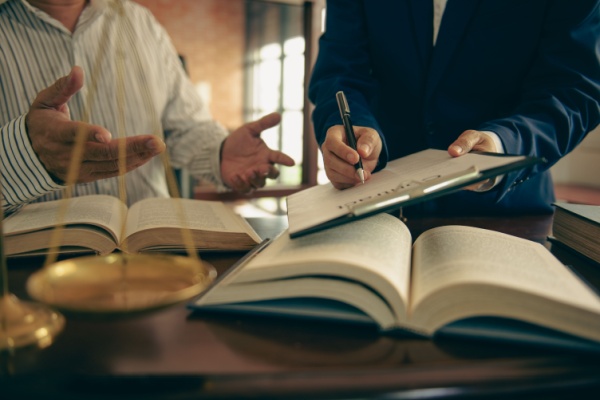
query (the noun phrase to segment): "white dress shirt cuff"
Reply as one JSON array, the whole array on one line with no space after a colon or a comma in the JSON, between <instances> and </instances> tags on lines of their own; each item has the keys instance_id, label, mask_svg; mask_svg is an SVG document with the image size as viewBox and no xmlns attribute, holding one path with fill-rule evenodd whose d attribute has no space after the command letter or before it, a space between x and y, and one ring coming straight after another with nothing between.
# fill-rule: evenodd
<instances>
[{"instance_id":1,"label":"white dress shirt cuff","mask_svg":"<svg viewBox=\"0 0 600 400\"><path fill-rule=\"evenodd\" d=\"M492 179L489 179L483 182L480 186L475 189L476 192L485 192L490 190L499 184L503 180L504 175L500 175ZM489 131L483 131L481 132L490 137L493 141L496 149L496 153L504 154L504 150L503 145L500 139L496 133Z\"/></svg>"},{"instance_id":2,"label":"white dress shirt cuff","mask_svg":"<svg viewBox=\"0 0 600 400\"><path fill-rule=\"evenodd\" d=\"M496 133L491 131L482 131L482 133L483 133L490 137L493 141L495 145L496 149L496 153L500 153L503 154L505 153L502 142Z\"/></svg>"}]
</instances>

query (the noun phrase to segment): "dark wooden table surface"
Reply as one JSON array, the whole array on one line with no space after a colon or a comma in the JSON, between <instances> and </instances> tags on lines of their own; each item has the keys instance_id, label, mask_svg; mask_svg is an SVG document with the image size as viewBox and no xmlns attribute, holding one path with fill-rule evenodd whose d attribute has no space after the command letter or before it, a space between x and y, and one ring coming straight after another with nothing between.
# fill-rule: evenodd
<instances>
[{"instance_id":1,"label":"dark wooden table surface","mask_svg":"<svg viewBox=\"0 0 600 400\"><path fill-rule=\"evenodd\" d=\"M13 354L1 353L0 399L19 398L110 399L277 398L409 399L420 398L525 398L529 399L578 398L600 394L600 356L596 355L497 343L453 340L438 341L410 338L380 336L373 330L343 325L268 318L227 316L197 317L189 312L184 303L142 315L112 319L67 316L65 329L50 347L43 349L19 349ZM552 216L526 216L510 218L417 219L407 221L414 237L431 227L450 224L470 225L493 229L544 243L551 226ZM41 265L40 259L23 259L9 261L10 290L22 299L28 299L24 287L27 277ZM285 227L285 218L250 220L258 232L265 236L272 236ZM239 258L242 254L206 254L202 256L222 273ZM600 270L579 260L568 259L596 286L600 287Z\"/></svg>"}]
</instances>

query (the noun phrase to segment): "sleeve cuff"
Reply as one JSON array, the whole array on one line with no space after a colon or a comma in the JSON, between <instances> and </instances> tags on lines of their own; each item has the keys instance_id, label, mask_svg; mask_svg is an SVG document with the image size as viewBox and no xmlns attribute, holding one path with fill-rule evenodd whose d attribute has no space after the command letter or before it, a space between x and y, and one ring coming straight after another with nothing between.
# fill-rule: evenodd
<instances>
[{"instance_id":1,"label":"sleeve cuff","mask_svg":"<svg viewBox=\"0 0 600 400\"><path fill-rule=\"evenodd\" d=\"M220 148L227 135L227 131L218 123L211 121L198 125L194 130L187 133L176 138L169 138L167 142L173 166L177 168L187 168L191 175L214 184L220 192L227 189L222 180L220 165Z\"/></svg>"},{"instance_id":2,"label":"sleeve cuff","mask_svg":"<svg viewBox=\"0 0 600 400\"><path fill-rule=\"evenodd\" d=\"M63 189L63 185L56 183L48 173L35 153L28 138L24 114L0 128L2 144L0 151L2 162L2 192L4 197L2 206L4 211L8 211L21 205L32 201L48 192Z\"/></svg>"},{"instance_id":3,"label":"sleeve cuff","mask_svg":"<svg viewBox=\"0 0 600 400\"><path fill-rule=\"evenodd\" d=\"M482 131L482 133L483 133L490 137L493 141L495 145L496 149L496 153L499 153L504 154L505 152L502 142L499 137L495 132L489 131Z\"/></svg>"},{"instance_id":4,"label":"sleeve cuff","mask_svg":"<svg viewBox=\"0 0 600 400\"><path fill-rule=\"evenodd\" d=\"M478 192L487 192L495 187L501 182L505 175L499 175L492 179L489 179L485 181L478 187L473 191ZM491 131L483 131L481 132L490 137L493 141L496 149L496 153L504 154L505 153L503 145L498 135Z\"/></svg>"}]
</instances>

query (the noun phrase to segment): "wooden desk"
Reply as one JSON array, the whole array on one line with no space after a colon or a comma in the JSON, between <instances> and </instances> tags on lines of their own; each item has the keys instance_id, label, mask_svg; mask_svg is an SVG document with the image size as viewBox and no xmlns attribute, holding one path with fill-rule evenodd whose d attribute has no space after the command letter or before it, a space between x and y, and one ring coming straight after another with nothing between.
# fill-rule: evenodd
<instances>
[{"instance_id":1,"label":"wooden desk","mask_svg":"<svg viewBox=\"0 0 600 400\"><path fill-rule=\"evenodd\" d=\"M112 320L101 320L67 317L66 328L50 348L18 350L13 356L3 354L0 378L0 399L55 398L67 399L96 398L126 399L259 398L367 398L383 396L387 398L491 398L501 394L513 398L579 398L593 391L600 394L600 356L580 354L482 342L451 341L439 342L418 339L383 337L368 329L329 324L311 324L302 321L259 318L218 317L204 318L194 317L183 304L141 316ZM534 240L544 242L551 225L551 216L542 217L450 219L418 219L407 222L415 235L433 226L456 223L491 228ZM9 262L11 291L25 300L24 284L28 275L39 266L39 260ZM258 231L271 235L282 228L285 220L252 220ZM230 266L240 255L204 255L221 272ZM598 285L600 271L591 266L583 270Z\"/></svg>"}]
</instances>

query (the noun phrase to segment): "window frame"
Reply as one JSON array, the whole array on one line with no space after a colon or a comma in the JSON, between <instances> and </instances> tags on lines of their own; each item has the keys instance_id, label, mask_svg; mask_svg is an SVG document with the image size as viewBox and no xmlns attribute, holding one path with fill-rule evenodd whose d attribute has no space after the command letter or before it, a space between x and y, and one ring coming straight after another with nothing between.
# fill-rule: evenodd
<instances>
[{"instance_id":1,"label":"window frame","mask_svg":"<svg viewBox=\"0 0 600 400\"><path fill-rule=\"evenodd\" d=\"M322 31L322 14L325 7L325 0L308 0L304 1L292 0L257 0L269 3L276 3L302 5L303 11L303 33L305 41L304 60L304 93L302 115L303 124L302 135L302 154L301 181L299 185L270 185L246 194L231 192L218 192L212 187L201 185L195 185L193 191L193 198L203 200L234 201L242 199L252 199L268 197L281 198L315 185L318 183L319 161L319 149L315 139L311 116L314 107L308 99L308 85L318 50L318 40Z\"/></svg>"}]
</instances>

